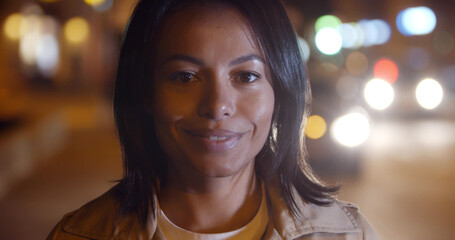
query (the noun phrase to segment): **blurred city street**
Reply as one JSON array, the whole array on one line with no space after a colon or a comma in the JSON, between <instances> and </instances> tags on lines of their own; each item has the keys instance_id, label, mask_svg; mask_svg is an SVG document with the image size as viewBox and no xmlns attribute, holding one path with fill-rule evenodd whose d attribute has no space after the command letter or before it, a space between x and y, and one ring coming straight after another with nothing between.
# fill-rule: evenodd
<instances>
[{"instance_id":1,"label":"blurred city street","mask_svg":"<svg viewBox=\"0 0 455 240\"><path fill-rule=\"evenodd\" d=\"M0 239L44 239L53 227L65 213L78 208L83 204L98 196L115 184L122 176L122 168L120 152L117 142L110 107L106 101L92 96L50 96L44 97L40 94L39 102L47 104L38 104L33 106L53 106L53 109L63 115L60 119L64 126L61 130L64 136L59 139L65 143L49 159L42 159L28 176L18 180L0 201ZM22 128L29 128L25 124ZM20 151L26 151L26 147Z\"/></svg>"},{"instance_id":2,"label":"blurred city street","mask_svg":"<svg viewBox=\"0 0 455 240\"><path fill-rule=\"evenodd\" d=\"M307 1L284 0L286 11L297 35L302 58L307 68L312 90L312 112L304 129L311 166L329 182L342 184L339 198L356 204L375 228L381 239L402 240L455 240L455 39L454 16L455 2L439 0L393 0L375 1L353 0L344 1L332 0ZM43 240L62 216L105 192L122 177L122 160L113 118L112 98L123 31L137 0L17 0L0 2L0 239L17 240Z\"/></svg>"}]
</instances>

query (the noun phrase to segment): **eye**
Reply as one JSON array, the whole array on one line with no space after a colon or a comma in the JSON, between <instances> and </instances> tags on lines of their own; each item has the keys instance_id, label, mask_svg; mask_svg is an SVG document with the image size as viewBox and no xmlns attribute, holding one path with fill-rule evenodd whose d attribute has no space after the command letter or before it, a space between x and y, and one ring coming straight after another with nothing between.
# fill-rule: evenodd
<instances>
[{"instance_id":1,"label":"eye","mask_svg":"<svg viewBox=\"0 0 455 240\"><path fill-rule=\"evenodd\" d=\"M238 75L238 79L240 82L247 83L251 83L255 81L260 78L260 75L255 73L249 72L245 72Z\"/></svg>"},{"instance_id":2,"label":"eye","mask_svg":"<svg viewBox=\"0 0 455 240\"><path fill-rule=\"evenodd\" d=\"M193 81L194 81L198 78L193 74L188 72L177 72L173 74L172 74L170 78L173 81L179 81L183 83L187 83Z\"/></svg>"}]
</instances>

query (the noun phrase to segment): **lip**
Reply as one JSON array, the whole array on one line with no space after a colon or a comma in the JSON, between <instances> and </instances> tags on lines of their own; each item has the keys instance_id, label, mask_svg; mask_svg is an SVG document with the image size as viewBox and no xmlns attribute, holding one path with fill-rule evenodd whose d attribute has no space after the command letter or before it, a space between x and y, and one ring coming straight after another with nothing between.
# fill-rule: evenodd
<instances>
[{"instance_id":1,"label":"lip","mask_svg":"<svg viewBox=\"0 0 455 240\"><path fill-rule=\"evenodd\" d=\"M185 134L190 137L190 143L193 143L201 147L205 150L211 152L223 152L229 150L233 148L237 145L241 138L246 132L239 132L231 131L223 129L193 129L195 130L182 129Z\"/></svg>"}]
</instances>

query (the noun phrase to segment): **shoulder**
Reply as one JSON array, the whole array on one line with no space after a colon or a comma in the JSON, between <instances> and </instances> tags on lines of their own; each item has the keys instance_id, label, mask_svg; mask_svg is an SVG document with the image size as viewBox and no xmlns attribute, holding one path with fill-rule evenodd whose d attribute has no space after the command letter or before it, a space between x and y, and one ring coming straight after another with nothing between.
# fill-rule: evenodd
<instances>
[{"instance_id":1,"label":"shoulder","mask_svg":"<svg viewBox=\"0 0 455 240\"><path fill-rule=\"evenodd\" d=\"M338 201L334 202L342 209L345 214L350 220L355 227L360 230L360 232L363 238L362 239L372 240L374 239L378 239L377 235L372 226L369 222L360 211L358 206L354 204L346 202Z\"/></svg>"},{"instance_id":2,"label":"shoulder","mask_svg":"<svg viewBox=\"0 0 455 240\"><path fill-rule=\"evenodd\" d=\"M302 232L302 235L317 235L323 233L331 233L333 234L350 236L350 235L359 237L360 239L373 240L378 239L375 232L370 224L359 210L357 206L351 203L335 200L330 206L321 206L304 202L301 206L302 217L299 219Z\"/></svg>"},{"instance_id":3,"label":"shoulder","mask_svg":"<svg viewBox=\"0 0 455 240\"><path fill-rule=\"evenodd\" d=\"M131 217L127 217L120 219L117 216L119 207L119 203L114 195L114 190L112 189L99 197L81 207L77 210L66 214L63 218L54 228L47 239L49 240L66 239L70 240L83 239L123 239L122 235L127 239L131 231L136 228L140 230L140 224L137 218Z\"/></svg>"},{"instance_id":4,"label":"shoulder","mask_svg":"<svg viewBox=\"0 0 455 240\"><path fill-rule=\"evenodd\" d=\"M361 213L356 205L349 203L336 200L329 206L321 206L308 203L304 203L301 207L302 216L296 220L297 229L296 233L300 232L299 237L304 236L308 236L308 239L313 239L309 236L319 237L321 235L333 235L333 239L352 239L350 238L369 240L378 240L377 236L371 225Z\"/></svg>"},{"instance_id":5,"label":"shoulder","mask_svg":"<svg viewBox=\"0 0 455 240\"><path fill-rule=\"evenodd\" d=\"M302 207L302 217L299 218L301 226L303 226L301 235L318 236L321 234L333 234L339 237L333 239L352 239L348 236L355 236L356 239L373 240L378 240L377 236L371 225L361 213L356 205L346 202L335 200L330 206L321 206L313 204L304 203Z\"/></svg>"},{"instance_id":6,"label":"shoulder","mask_svg":"<svg viewBox=\"0 0 455 240\"><path fill-rule=\"evenodd\" d=\"M296 198L296 207L300 213L297 217L292 213L284 201L278 190L271 187L268 192L269 196L271 216L275 230L283 239L296 239L304 237L308 239L322 235L328 235L334 237L329 239L351 239L350 236L354 239L376 240L377 237L373 229L364 216L360 213L359 208L355 205L350 203L334 200L329 206L322 206L306 202L298 196Z\"/></svg>"}]
</instances>

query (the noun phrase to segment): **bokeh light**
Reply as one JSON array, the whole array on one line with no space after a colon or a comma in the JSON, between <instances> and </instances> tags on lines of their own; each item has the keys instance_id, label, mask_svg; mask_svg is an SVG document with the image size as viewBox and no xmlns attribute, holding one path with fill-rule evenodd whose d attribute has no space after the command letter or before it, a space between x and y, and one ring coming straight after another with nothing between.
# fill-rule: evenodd
<instances>
[{"instance_id":1,"label":"bokeh light","mask_svg":"<svg viewBox=\"0 0 455 240\"><path fill-rule=\"evenodd\" d=\"M107 0L84 0L85 3L91 6L97 6L102 4Z\"/></svg>"},{"instance_id":2,"label":"bokeh light","mask_svg":"<svg viewBox=\"0 0 455 240\"><path fill-rule=\"evenodd\" d=\"M397 79L399 75L399 70L396 64L392 60L384 58L385 59L380 59L374 66L374 71L373 69L374 76L375 78L379 78L385 80L391 84L393 84Z\"/></svg>"},{"instance_id":3,"label":"bokeh light","mask_svg":"<svg viewBox=\"0 0 455 240\"><path fill-rule=\"evenodd\" d=\"M364 38L363 45L364 47L368 47L376 44L377 40L378 39L380 35L379 30L375 27L377 26L373 24L372 21L366 20L362 20L358 22L359 25L362 29L364 33Z\"/></svg>"},{"instance_id":4,"label":"bokeh light","mask_svg":"<svg viewBox=\"0 0 455 240\"><path fill-rule=\"evenodd\" d=\"M336 30L332 28L323 28L317 32L315 39L316 46L321 53L328 55L332 55L336 54L341 50L342 46L342 39L340 33Z\"/></svg>"},{"instance_id":5,"label":"bokeh light","mask_svg":"<svg viewBox=\"0 0 455 240\"><path fill-rule=\"evenodd\" d=\"M439 31L434 34L433 39L433 46L436 52L442 55L446 55L450 53L454 48L454 39L452 35L448 32L444 31Z\"/></svg>"},{"instance_id":6,"label":"bokeh light","mask_svg":"<svg viewBox=\"0 0 455 240\"><path fill-rule=\"evenodd\" d=\"M341 21L338 17L331 15L325 15L318 18L315 23L315 28L316 32L318 32L323 29L326 28L331 28L336 29L341 25Z\"/></svg>"},{"instance_id":7,"label":"bokeh light","mask_svg":"<svg viewBox=\"0 0 455 240\"><path fill-rule=\"evenodd\" d=\"M415 70L422 70L428 67L428 66L430 62L430 56L428 52L425 49L417 47L411 47L407 50L406 57L406 61L409 66L410 67Z\"/></svg>"},{"instance_id":8,"label":"bokeh light","mask_svg":"<svg viewBox=\"0 0 455 240\"><path fill-rule=\"evenodd\" d=\"M388 42L390 39L392 35L392 31L391 27L385 20L379 19L373 19L375 20L371 20L370 24L377 30L378 34L375 39L375 44L378 45L384 44Z\"/></svg>"},{"instance_id":9,"label":"bokeh light","mask_svg":"<svg viewBox=\"0 0 455 240\"><path fill-rule=\"evenodd\" d=\"M416 98L420 106L425 109L430 110L436 108L441 102L443 98L443 90L440 84L435 80L430 78L426 78L419 83L416 89Z\"/></svg>"},{"instance_id":10,"label":"bokeh light","mask_svg":"<svg viewBox=\"0 0 455 240\"><path fill-rule=\"evenodd\" d=\"M339 26L339 32L342 38L342 46L345 48L355 49L358 48L363 45L364 34L360 26L359 27L357 23L344 23Z\"/></svg>"},{"instance_id":11,"label":"bokeh light","mask_svg":"<svg viewBox=\"0 0 455 240\"><path fill-rule=\"evenodd\" d=\"M25 11L31 13L30 15L26 15L22 21L20 27L19 55L22 62L26 65L33 66L36 62L36 47L39 40L42 34L43 30L43 21L41 16L33 13L40 11L40 8L38 8L33 5L28 5Z\"/></svg>"},{"instance_id":12,"label":"bokeh light","mask_svg":"<svg viewBox=\"0 0 455 240\"><path fill-rule=\"evenodd\" d=\"M360 52L356 51L354 51L349 54L346 58L346 60L345 64L347 69L352 75L356 75L358 76L364 74L368 70L369 62L368 64L368 59L366 55Z\"/></svg>"},{"instance_id":13,"label":"bokeh light","mask_svg":"<svg viewBox=\"0 0 455 240\"><path fill-rule=\"evenodd\" d=\"M21 33L20 28L24 18L23 14L15 13L10 15L9 15L6 20L3 27L4 32L5 36L11 40L19 40Z\"/></svg>"},{"instance_id":14,"label":"bokeh light","mask_svg":"<svg viewBox=\"0 0 455 240\"><path fill-rule=\"evenodd\" d=\"M20 58L24 64L29 65L34 65L36 62L36 45L39 40L40 36L38 32L35 31L25 35L25 36L20 39L20 43L19 48Z\"/></svg>"},{"instance_id":15,"label":"bokeh light","mask_svg":"<svg viewBox=\"0 0 455 240\"><path fill-rule=\"evenodd\" d=\"M415 35L423 35L428 34L432 32L436 26L437 21L436 16L432 10L427 7L422 6L418 7L407 8L399 13L396 19L397 28L402 34L406 36Z\"/></svg>"},{"instance_id":16,"label":"bokeh light","mask_svg":"<svg viewBox=\"0 0 455 240\"><path fill-rule=\"evenodd\" d=\"M344 48L356 49L362 46L367 47L384 44L390 40L392 33L390 25L384 20L380 19L376 19L372 20L365 19L355 23L345 23L341 24L338 28L343 41L342 44Z\"/></svg>"},{"instance_id":17,"label":"bokeh light","mask_svg":"<svg viewBox=\"0 0 455 240\"><path fill-rule=\"evenodd\" d=\"M313 115L309 117L308 118L304 130L307 137L313 139L318 139L322 137L326 132L327 128L326 121L321 116L317 115Z\"/></svg>"},{"instance_id":18,"label":"bokeh light","mask_svg":"<svg viewBox=\"0 0 455 240\"><path fill-rule=\"evenodd\" d=\"M339 143L345 146L350 147L354 147L359 145L365 142L368 138L370 134L370 125L368 117L361 113L354 112L347 114L336 119L331 126L331 137Z\"/></svg>"},{"instance_id":19,"label":"bokeh light","mask_svg":"<svg viewBox=\"0 0 455 240\"><path fill-rule=\"evenodd\" d=\"M113 0L104 0L103 3L101 3L97 5L93 5L93 7L96 11L101 12L107 11L108 10L112 7L113 3Z\"/></svg>"},{"instance_id":20,"label":"bokeh light","mask_svg":"<svg viewBox=\"0 0 455 240\"><path fill-rule=\"evenodd\" d=\"M22 62L25 66L35 67L43 77L52 77L55 73L58 67L60 49L58 41L56 37L59 31L59 25L55 17L43 15L35 15L34 14L25 16L21 24L20 30L19 55Z\"/></svg>"},{"instance_id":21,"label":"bokeh light","mask_svg":"<svg viewBox=\"0 0 455 240\"><path fill-rule=\"evenodd\" d=\"M369 81L366 85L364 89L364 97L369 106L377 110L383 110L389 107L393 101L395 93L393 88L390 83L382 79L376 78Z\"/></svg>"},{"instance_id":22,"label":"bokeh light","mask_svg":"<svg viewBox=\"0 0 455 240\"><path fill-rule=\"evenodd\" d=\"M35 50L37 65L40 71L44 76L51 77L55 72L57 68L59 57L59 45L57 40L54 35L49 34L45 34L41 36L37 43L36 49Z\"/></svg>"},{"instance_id":23,"label":"bokeh light","mask_svg":"<svg viewBox=\"0 0 455 240\"><path fill-rule=\"evenodd\" d=\"M301 38L303 37L298 37L298 43L300 51L301 56L304 62L307 62L309 60L310 54L310 48L308 44L305 39Z\"/></svg>"},{"instance_id":24,"label":"bokeh light","mask_svg":"<svg viewBox=\"0 0 455 240\"><path fill-rule=\"evenodd\" d=\"M24 15L34 15L38 16L43 15L43 9L37 4L32 2L28 2L22 7L20 12Z\"/></svg>"},{"instance_id":25,"label":"bokeh light","mask_svg":"<svg viewBox=\"0 0 455 240\"><path fill-rule=\"evenodd\" d=\"M79 44L83 42L88 38L90 30L90 28L86 20L82 18L78 17L76 17L71 19L65 24L64 29L64 34L67 41L73 44Z\"/></svg>"}]
</instances>

